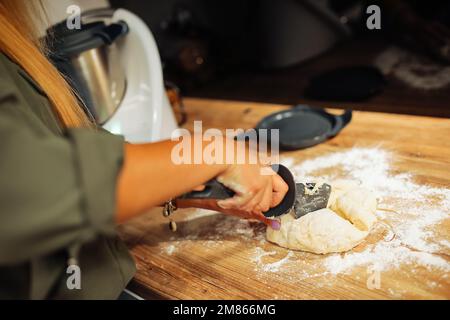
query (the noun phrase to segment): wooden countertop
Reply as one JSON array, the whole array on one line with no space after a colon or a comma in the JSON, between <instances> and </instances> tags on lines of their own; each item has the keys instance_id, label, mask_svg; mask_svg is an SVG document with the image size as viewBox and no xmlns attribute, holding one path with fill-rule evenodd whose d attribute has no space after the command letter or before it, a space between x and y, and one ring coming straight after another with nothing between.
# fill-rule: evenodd
<instances>
[{"instance_id":1,"label":"wooden countertop","mask_svg":"<svg viewBox=\"0 0 450 320\"><path fill-rule=\"evenodd\" d=\"M264 226L255 222L249 222L219 214L205 215L193 210L180 210L173 216L178 225L177 233L168 232L167 220L162 217L160 209L156 209L120 227L120 233L130 248L139 269L131 286L136 292L149 299L357 299L421 299L425 298L450 299L450 277L448 271L429 268L414 268L408 265L381 272L381 286L369 289L367 284L370 271L365 267L356 267L349 272L334 274L319 272L321 262L329 256L298 252L291 252L264 241ZM393 170L412 174L416 184L450 189L450 120L437 118L364 112L354 112L353 121L336 138L312 148L282 154L300 161L355 147L372 147L379 146L395 154ZM287 108L287 106L242 102L229 102L213 100L185 99L188 115L188 122L185 127L191 129L193 120L203 120L203 128L252 128L265 115ZM449 263L450 219L446 218L437 226L434 234L447 243L447 247L442 247L437 255ZM379 231L372 234L352 251L360 252L369 244L381 241L384 235ZM276 268L288 259L291 272L269 272L268 268L261 267L261 263ZM440 207L444 211L450 216L450 208ZM227 229L231 232L218 232Z\"/></svg>"}]
</instances>

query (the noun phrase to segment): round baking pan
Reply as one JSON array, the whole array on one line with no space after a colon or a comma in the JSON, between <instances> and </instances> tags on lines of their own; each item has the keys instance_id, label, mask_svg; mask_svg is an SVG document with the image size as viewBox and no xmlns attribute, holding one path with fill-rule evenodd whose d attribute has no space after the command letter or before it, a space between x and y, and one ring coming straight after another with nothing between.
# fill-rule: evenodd
<instances>
[{"instance_id":1,"label":"round baking pan","mask_svg":"<svg viewBox=\"0 0 450 320\"><path fill-rule=\"evenodd\" d=\"M279 129L279 145L281 150L293 150L307 148L318 144L338 134L350 121L352 117L352 110L346 110L343 114L339 115L331 114L320 108L314 108L304 105L298 105L298 106L272 114L262 119L255 128L258 129Z\"/></svg>"}]
</instances>

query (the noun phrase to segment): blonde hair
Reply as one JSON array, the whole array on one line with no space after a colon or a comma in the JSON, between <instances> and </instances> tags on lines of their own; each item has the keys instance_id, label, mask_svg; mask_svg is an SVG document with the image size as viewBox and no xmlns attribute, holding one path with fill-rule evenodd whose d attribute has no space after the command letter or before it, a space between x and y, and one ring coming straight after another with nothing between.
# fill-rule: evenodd
<instances>
[{"instance_id":1,"label":"blonde hair","mask_svg":"<svg viewBox=\"0 0 450 320\"><path fill-rule=\"evenodd\" d=\"M49 99L53 109L61 123L65 127L95 127L83 110L74 93L63 77L54 66L50 63L45 54L45 45L39 41L38 28L40 22L42 25L42 16L44 12L42 4L38 2L26 0L0 0L0 50L12 60L22 67L40 86Z\"/></svg>"}]
</instances>

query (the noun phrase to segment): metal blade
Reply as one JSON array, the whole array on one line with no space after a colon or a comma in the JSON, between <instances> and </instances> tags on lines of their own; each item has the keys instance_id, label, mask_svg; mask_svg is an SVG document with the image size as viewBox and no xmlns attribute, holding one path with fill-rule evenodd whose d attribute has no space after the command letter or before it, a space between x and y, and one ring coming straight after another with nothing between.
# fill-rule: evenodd
<instances>
[{"instance_id":1,"label":"metal blade","mask_svg":"<svg viewBox=\"0 0 450 320\"><path fill-rule=\"evenodd\" d=\"M308 194L315 188L315 183L296 183L296 198L294 206L294 211L296 219L297 219L311 212L322 209L327 207L331 191L331 186L327 184L324 184L317 189L313 194Z\"/></svg>"}]
</instances>

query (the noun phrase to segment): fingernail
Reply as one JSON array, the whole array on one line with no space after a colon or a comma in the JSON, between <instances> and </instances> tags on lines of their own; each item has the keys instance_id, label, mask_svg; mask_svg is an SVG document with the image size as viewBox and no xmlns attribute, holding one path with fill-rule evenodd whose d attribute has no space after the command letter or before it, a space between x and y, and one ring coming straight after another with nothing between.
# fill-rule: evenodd
<instances>
[{"instance_id":1,"label":"fingernail","mask_svg":"<svg viewBox=\"0 0 450 320\"><path fill-rule=\"evenodd\" d=\"M271 228L275 230L279 230L281 228L281 224L279 220L272 220L270 224L271 224Z\"/></svg>"}]
</instances>

